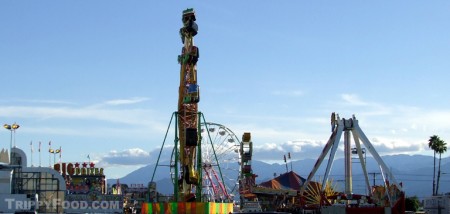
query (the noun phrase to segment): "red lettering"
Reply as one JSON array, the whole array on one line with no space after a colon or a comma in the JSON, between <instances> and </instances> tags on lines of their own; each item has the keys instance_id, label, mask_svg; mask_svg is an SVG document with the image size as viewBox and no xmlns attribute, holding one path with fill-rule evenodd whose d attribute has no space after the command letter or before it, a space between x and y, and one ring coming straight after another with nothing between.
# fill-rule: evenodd
<instances>
[{"instance_id":1,"label":"red lettering","mask_svg":"<svg viewBox=\"0 0 450 214\"><path fill-rule=\"evenodd\" d=\"M60 172L60 165L58 164L54 164L54 170L55 170L59 172Z\"/></svg>"},{"instance_id":2,"label":"red lettering","mask_svg":"<svg viewBox=\"0 0 450 214\"><path fill-rule=\"evenodd\" d=\"M69 175L73 175L74 173L74 168L72 163L69 163L67 167L67 171Z\"/></svg>"},{"instance_id":3,"label":"red lettering","mask_svg":"<svg viewBox=\"0 0 450 214\"><path fill-rule=\"evenodd\" d=\"M66 175L66 163L62 163L62 175Z\"/></svg>"}]
</instances>

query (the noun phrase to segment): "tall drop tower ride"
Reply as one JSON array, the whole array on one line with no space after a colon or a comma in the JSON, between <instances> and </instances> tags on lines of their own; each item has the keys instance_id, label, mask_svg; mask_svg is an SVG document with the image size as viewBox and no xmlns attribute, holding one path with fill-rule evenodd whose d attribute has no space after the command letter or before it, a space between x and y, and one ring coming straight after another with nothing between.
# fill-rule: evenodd
<instances>
[{"instance_id":1,"label":"tall drop tower ride","mask_svg":"<svg viewBox=\"0 0 450 214\"><path fill-rule=\"evenodd\" d=\"M207 123L202 113L198 111L198 104L200 100L199 87L197 83L197 63L199 56L199 51L194 42L194 37L198 32L195 13L193 9L187 9L183 11L182 20L183 25L179 31L183 45L180 56L178 54L178 62L180 65L180 75L177 112L173 113L160 150L149 186L148 195L148 201L142 204L141 213L229 213L233 211L233 205L231 197L223 186L224 182L218 159L215 150L217 145L213 144L209 130L214 130L208 127L212 123ZM169 166L173 185L173 195L163 195L157 191L157 182L155 178L158 166ZM162 162L169 161L169 164L160 164L160 160L170 127L175 117L175 132L174 145L170 147L172 151L170 156L170 160L162 160ZM214 173L217 183L221 188L214 187L215 183L208 186L208 182L211 183L211 176L204 179L203 171L207 176L213 166L217 168L219 173ZM202 155L212 153L213 155L202 162ZM207 191L211 185L214 190L214 198ZM208 140L202 143L202 132Z\"/></svg>"},{"instance_id":2,"label":"tall drop tower ride","mask_svg":"<svg viewBox=\"0 0 450 214\"><path fill-rule=\"evenodd\" d=\"M188 200L192 196L191 192L194 186L201 185L199 182L199 174L196 168L196 148L198 144L199 138L198 128L199 124L198 113L198 103L200 99L199 88L197 84L197 68L196 64L199 57L199 50L194 44L194 36L197 35L198 30L198 26L195 21L196 21L195 13L193 9L188 9L183 12L182 20L183 26L180 30L181 39L184 45L182 49L182 53L178 57L178 61L181 65L180 72L180 79L178 105L178 114L179 150L180 174L181 175L178 181L179 193L182 198L185 198L180 200Z\"/></svg>"}]
</instances>

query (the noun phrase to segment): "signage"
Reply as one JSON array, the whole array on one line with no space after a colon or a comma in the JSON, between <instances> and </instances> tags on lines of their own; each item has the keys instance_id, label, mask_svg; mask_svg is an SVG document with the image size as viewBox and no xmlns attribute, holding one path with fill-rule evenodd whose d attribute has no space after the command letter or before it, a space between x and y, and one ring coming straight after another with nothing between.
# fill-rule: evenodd
<instances>
[{"instance_id":1,"label":"signage","mask_svg":"<svg viewBox=\"0 0 450 214\"><path fill-rule=\"evenodd\" d=\"M59 163L54 165L54 170L55 170L59 172L64 176L65 175L71 175L69 176L78 175L86 175L95 176L93 175L103 176L104 174L104 169L102 168L96 168L94 163L90 163L89 166L91 167L86 167L89 165L86 163L81 164L77 163L73 164L74 163L63 163L59 164Z\"/></svg>"}]
</instances>

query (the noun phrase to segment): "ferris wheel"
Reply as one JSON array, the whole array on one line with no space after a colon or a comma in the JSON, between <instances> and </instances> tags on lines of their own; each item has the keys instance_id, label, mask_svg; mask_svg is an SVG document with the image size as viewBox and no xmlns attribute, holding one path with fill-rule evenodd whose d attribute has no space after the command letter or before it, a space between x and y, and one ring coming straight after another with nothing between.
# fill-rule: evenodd
<instances>
[{"instance_id":1,"label":"ferris wheel","mask_svg":"<svg viewBox=\"0 0 450 214\"><path fill-rule=\"evenodd\" d=\"M228 128L223 125L209 122L201 123L201 130L202 170L202 196L204 201L232 201L238 190L238 181L240 170L240 142L237 136Z\"/></svg>"},{"instance_id":2,"label":"ferris wheel","mask_svg":"<svg viewBox=\"0 0 450 214\"><path fill-rule=\"evenodd\" d=\"M202 179L201 191L202 201L233 201L235 196L239 193L239 181L241 170L241 154L240 149L241 143L238 137L228 128L220 124L208 122L204 122L200 124L201 128L201 169ZM172 150L170 165L170 172L172 181L175 185L176 173L175 149Z\"/></svg>"}]
</instances>

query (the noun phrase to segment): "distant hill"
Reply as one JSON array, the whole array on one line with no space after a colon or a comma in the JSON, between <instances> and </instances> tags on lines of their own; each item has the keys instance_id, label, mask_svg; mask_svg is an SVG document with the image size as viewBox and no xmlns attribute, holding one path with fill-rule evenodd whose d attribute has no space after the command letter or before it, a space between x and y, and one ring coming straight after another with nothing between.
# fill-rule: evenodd
<instances>
[{"instance_id":1,"label":"distant hill","mask_svg":"<svg viewBox=\"0 0 450 214\"><path fill-rule=\"evenodd\" d=\"M431 195L432 189L433 161L433 157L421 155L393 155L381 157L393 173L397 181L402 183L407 196L417 196L421 199L424 197ZM274 173L278 175L286 172L286 164L269 164L261 161L253 160L252 163L254 173L258 175L256 181L259 183L274 178ZM151 179L155 165L151 164L134 171L120 179L120 183L131 184L142 184L147 185ZM167 166L161 166L157 168L156 174L154 179L157 183L158 191L165 194L169 194L173 192L173 185L170 177L170 173ZM441 169L441 179L439 188L439 192L443 193L450 192L450 158L442 158ZM354 192L365 192L365 183L359 161L359 159L355 159L353 163L353 186ZM292 167L294 171L302 177L307 178L317 160L311 159L292 161ZM343 188L344 168L344 159L336 159L333 164L330 176L336 184L338 188ZM372 157L367 157L367 171L370 173L379 172L379 168ZM228 177L229 186L235 185L237 174L230 174L230 171L224 170L224 177ZM327 160L324 160L316 175L317 180L323 177ZM383 180L381 174L375 174L375 182L378 186ZM369 174L369 184L373 186L374 178L374 174ZM115 183L116 179L109 179L107 183ZM291 171L291 163L288 163L288 170Z\"/></svg>"}]
</instances>

